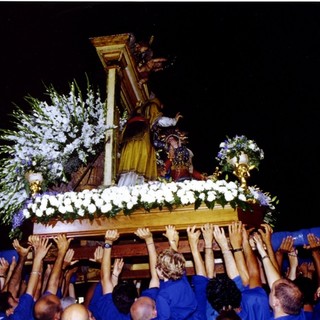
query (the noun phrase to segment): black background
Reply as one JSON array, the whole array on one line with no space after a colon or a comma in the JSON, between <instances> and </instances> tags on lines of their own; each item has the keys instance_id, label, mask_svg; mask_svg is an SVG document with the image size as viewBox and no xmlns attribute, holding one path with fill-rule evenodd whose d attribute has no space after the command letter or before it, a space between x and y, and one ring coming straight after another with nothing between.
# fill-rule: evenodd
<instances>
[{"instance_id":1,"label":"black background","mask_svg":"<svg viewBox=\"0 0 320 320\"><path fill-rule=\"evenodd\" d=\"M89 39L94 37L133 32L138 40L147 40L153 35L154 57L167 57L172 64L168 69L151 75L149 86L165 104L164 114L172 117L179 110L185 118L178 125L189 133L189 148L195 153L194 162L196 169L211 174L217 165L215 158L221 141L226 137L243 134L256 141L266 154L259 171L254 170L248 183L276 195L280 201L277 207L281 215L276 230L295 230L319 226L319 166L320 46L320 3L314 2L114 2L0 2L0 105L1 109L0 128L9 128L14 103L25 110L29 108L23 98L28 94L40 99L44 92L44 85L52 84L61 93L69 93L69 83L75 79L81 84L85 82L85 72L93 84L104 91L106 76L94 47Z\"/></svg>"}]
</instances>

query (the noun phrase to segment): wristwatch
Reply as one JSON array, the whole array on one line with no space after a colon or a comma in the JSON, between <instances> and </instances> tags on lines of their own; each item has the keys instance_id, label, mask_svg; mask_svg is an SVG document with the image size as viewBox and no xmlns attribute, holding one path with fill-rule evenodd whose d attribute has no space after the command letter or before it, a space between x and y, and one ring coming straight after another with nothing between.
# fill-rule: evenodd
<instances>
[{"instance_id":1,"label":"wristwatch","mask_svg":"<svg viewBox=\"0 0 320 320\"><path fill-rule=\"evenodd\" d=\"M112 248L112 244L106 243L105 242L104 247L105 249L109 249Z\"/></svg>"}]
</instances>

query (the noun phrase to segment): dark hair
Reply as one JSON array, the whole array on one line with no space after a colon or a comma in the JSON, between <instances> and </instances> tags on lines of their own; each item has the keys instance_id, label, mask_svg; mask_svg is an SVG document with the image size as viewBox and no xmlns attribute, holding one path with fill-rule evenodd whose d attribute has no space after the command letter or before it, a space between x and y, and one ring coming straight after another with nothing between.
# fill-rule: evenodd
<instances>
[{"instance_id":1,"label":"dark hair","mask_svg":"<svg viewBox=\"0 0 320 320\"><path fill-rule=\"evenodd\" d=\"M216 317L216 320L241 320L240 316L238 315L234 309L229 309L227 310L221 310L220 314Z\"/></svg>"},{"instance_id":2,"label":"dark hair","mask_svg":"<svg viewBox=\"0 0 320 320\"><path fill-rule=\"evenodd\" d=\"M133 303L138 296L137 290L136 287L132 281L120 281L114 288L112 294L112 298L115 305L120 312L124 314L129 314L130 312L130 308Z\"/></svg>"},{"instance_id":3,"label":"dark hair","mask_svg":"<svg viewBox=\"0 0 320 320\"><path fill-rule=\"evenodd\" d=\"M224 309L232 308L236 308L240 307L241 299L242 297L241 292L236 285L234 281L229 278L226 274L218 274L216 277L209 281L206 290L207 299L213 309L220 313Z\"/></svg>"},{"instance_id":4,"label":"dark hair","mask_svg":"<svg viewBox=\"0 0 320 320\"><path fill-rule=\"evenodd\" d=\"M9 302L9 298L12 298L12 294L8 291L3 291L5 292L0 292L0 312L1 312L5 313L7 309L11 308L11 306Z\"/></svg>"},{"instance_id":5,"label":"dark hair","mask_svg":"<svg viewBox=\"0 0 320 320\"><path fill-rule=\"evenodd\" d=\"M299 275L293 282L299 287L300 290L303 294L303 303L305 304L309 304L313 305L315 303L315 299L314 295L317 289L317 285L315 281L307 277Z\"/></svg>"}]
</instances>

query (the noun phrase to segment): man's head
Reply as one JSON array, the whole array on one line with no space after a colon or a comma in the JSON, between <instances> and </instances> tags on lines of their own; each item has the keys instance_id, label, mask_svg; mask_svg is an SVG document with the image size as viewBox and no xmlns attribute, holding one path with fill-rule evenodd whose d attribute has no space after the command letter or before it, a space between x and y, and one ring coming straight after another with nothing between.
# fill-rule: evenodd
<instances>
[{"instance_id":1,"label":"man's head","mask_svg":"<svg viewBox=\"0 0 320 320\"><path fill-rule=\"evenodd\" d=\"M132 281L122 281L117 284L114 288L112 294L112 298L115 305L120 312L124 314L129 314L131 305L132 305L138 295L136 287Z\"/></svg>"},{"instance_id":2,"label":"man's head","mask_svg":"<svg viewBox=\"0 0 320 320\"><path fill-rule=\"evenodd\" d=\"M295 315L299 314L302 308L303 304L303 294L299 289L297 285L296 285L290 280L286 278L281 278L273 283L269 297L269 303L275 314L279 312L288 314L289 315Z\"/></svg>"},{"instance_id":3,"label":"man's head","mask_svg":"<svg viewBox=\"0 0 320 320\"><path fill-rule=\"evenodd\" d=\"M34 308L34 315L37 320L53 320L60 319L60 315L62 311L61 301L60 300L56 295L52 294L46 294L42 296L36 301Z\"/></svg>"},{"instance_id":4,"label":"man's head","mask_svg":"<svg viewBox=\"0 0 320 320\"><path fill-rule=\"evenodd\" d=\"M149 320L157 317L157 313L155 301L149 297L141 296L133 303L130 309L130 312L132 320Z\"/></svg>"},{"instance_id":5,"label":"man's head","mask_svg":"<svg viewBox=\"0 0 320 320\"><path fill-rule=\"evenodd\" d=\"M90 318L88 310L84 305L78 303L74 303L65 308L61 315L61 320L89 320Z\"/></svg>"}]
</instances>

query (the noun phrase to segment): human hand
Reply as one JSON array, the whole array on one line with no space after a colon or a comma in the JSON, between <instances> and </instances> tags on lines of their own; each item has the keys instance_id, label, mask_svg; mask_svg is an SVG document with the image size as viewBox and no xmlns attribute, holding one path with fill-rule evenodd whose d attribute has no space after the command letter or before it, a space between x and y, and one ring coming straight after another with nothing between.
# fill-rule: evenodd
<instances>
[{"instance_id":1,"label":"human hand","mask_svg":"<svg viewBox=\"0 0 320 320\"><path fill-rule=\"evenodd\" d=\"M221 251L225 251L229 250L229 246L228 241L225 235L225 232L223 228L216 225L214 225L213 234L215 239L219 246L221 250Z\"/></svg>"},{"instance_id":2,"label":"human hand","mask_svg":"<svg viewBox=\"0 0 320 320\"><path fill-rule=\"evenodd\" d=\"M273 231L272 227L268 224L261 224L261 228L262 227L265 229L259 228L258 231L260 234L265 244L266 243L271 243L271 238Z\"/></svg>"},{"instance_id":3,"label":"human hand","mask_svg":"<svg viewBox=\"0 0 320 320\"><path fill-rule=\"evenodd\" d=\"M202 226L201 225L201 230L203 238L205 243L204 247L208 247L206 248L212 247L213 243L213 224L209 223L207 223Z\"/></svg>"},{"instance_id":4,"label":"human hand","mask_svg":"<svg viewBox=\"0 0 320 320\"><path fill-rule=\"evenodd\" d=\"M104 251L102 246L99 246L95 249L94 254L94 258L91 258L88 260L99 263L101 264L103 256L103 253Z\"/></svg>"},{"instance_id":5,"label":"human hand","mask_svg":"<svg viewBox=\"0 0 320 320\"><path fill-rule=\"evenodd\" d=\"M62 269L64 270L68 268L70 266L78 262L78 260L74 260L73 262L74 253L75 253L74 249L71 249L69 248L66 253L65 257L64 257Z\"/></svg>"},{"instance_id":6,"label":"human hand","mask_svg":"<svg viewBox=\"0 0 320 320\"><path fill-rule=\"evenodd\" d=\"M117 240L118 239L120 235L117 229L113 229L115 230L107 230L105 236L105 240L110 241L112 242Z\"/></svg>"},{"instance_id":7,"label":"human hand","mask_svg":"<svg viewBox=\"0 0 320 320\"><path fill-rule=\"evenodd\" d=\"M169 241L170 242L174 242L178 243L179 239L179 234L177 230L176 232L175 226L171 225L168 225L164 228L166 228L166 233L163 233L163 237L164 235Z\"/></svg>"},{"instance_id":8,"label":"human hand","mask_svg":"<svg viewBox=\"0 0 320 320\"><path fill-rule=\"evenodd\" d=\"M136 232L133 233L141 239L144 239L145 241L149 239L153 239L153 236L149 229L150 228L138 228Z\"/></svg>"},{"instance_id":9,"label":"human hand","mask_svg":"<svg viewBox=\"0 0 320 320\"><path fill-rule=\"evenodd\" d=\"M293 251L294 251L294 245L293 247L294 241L292 236L285 236L282 241L280 246L277 251L281 252L282 253L287 253L287 254Z\"/></svg>"},{"instance_id":10,"label":"human hand","mask_svg":"<svg viewBox=\"0 0 320 320\"><path fill-rule=\"evenodd\" d=\"M28 254L31 248L30 244L27 248L25 248L21 246L19 241L18 239L14 239L13 242L13 247L17 252L20 257L27 257Z\"/></svg>"},{"instance_id":11,"label":"human hand","mask_svg":"<svg viewBox=\"0 0 320 320\"><path fill-rule=\"evenodd\" d=\"M192 227L188 226L186 230L187 231L188 239L190 246L190 247L197 248L199 240L200 234L201 234L200 230L196 230L196 225L195 225Z\"/></svg>"},{"instance_id":12,"label":"human hand","mask_svg":"<svg viewBox=\"0 0 320 320\"><path fill-rule=\"evenodd\" d=\"M114 261L113 269L112 273L117 277L119 277L119 276L122 271L124 264L123 258L116 258Z\"/></svg>"},{"instance_id":13,"label":"human hand","mask_svg":"<svg viewBox=\"0 0 320 320\"><path fill-rule=\"evenodd\" d=\"M229 237L232 248L235 249L242 248L242 241L243 243L242 234L242 222L240 221L233 221L228 227Z\"/></svg>"},{"instance_id":14,"label":"human hand","mask_svg":"<svg viewBox=\"0 0 320 320\"><path fill-rule=\"evenodd\" d=\"M303 248L304 247L306 249L311 250L320 248L320 238L319 238L312 233L308 233L310 234L307 234L308 244L304 244Z\"/></svg>"},{"instance_id":15,"label":"human hand","mask_svg":"<svg viewBox=\"0 0 320 320\"><path fill-rule=\"evenodd\" d=\"M39 259L43 260L51 246L52 246L52 243L49 243L49 238L43 237L39 237L39 241L37 243L37 247L35 251L35 253L34 260Z\"/></svg>"},{"instance_id":16,"label":"human hand","mask_svg":"<svg viewBox=\"0 0 320 320\"><path fill-rule=\"evenodd\" d=\"M53 239L57 246L58 250L58 254L60 253L65 254L67 251L69 247L70 243L73 239L74 238L67 238L65 234L57 234L59 235L53 238Z\"/></svg>"},{"instance_id":17,"label":"human hand","mask_svg":"<svg viewBox=\"0 0 320 320\"><path fill-rule=\"evenodd\" d=\"M9 266L9 262L3 257L1 257L0 260L0 275L4 275L4 276L6 275L10 265Z\"/></svg>"}]
</instances>

